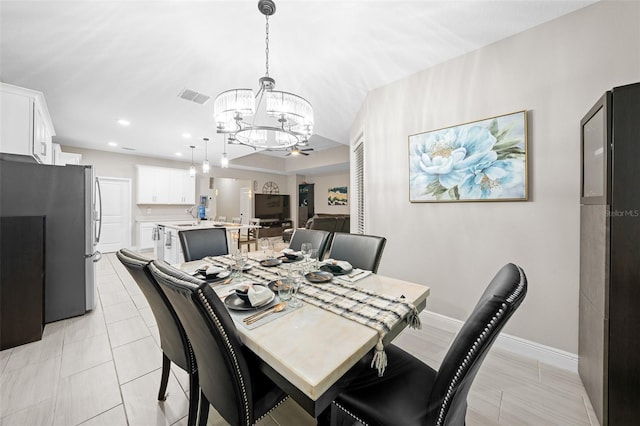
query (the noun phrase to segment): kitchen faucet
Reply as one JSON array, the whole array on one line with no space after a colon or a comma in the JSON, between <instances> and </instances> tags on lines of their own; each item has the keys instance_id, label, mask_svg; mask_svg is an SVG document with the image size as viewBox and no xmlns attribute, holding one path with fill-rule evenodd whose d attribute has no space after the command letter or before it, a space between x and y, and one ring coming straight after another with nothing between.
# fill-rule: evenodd
<instances>
[{"instance_id":1,"label":"kitchen faucet","mask_svg":"<svg viewBox=\"0 0 640 426\"><path fill-rule=\"evenodd\" d=\"M190 214L194 219L197 219L197 223L200 224L200 218L198 214L196 212L195 216L193 212L198 206L199 205L194 205L189 208L185 209L186 213Z\"/></svg>"}]
</instances>

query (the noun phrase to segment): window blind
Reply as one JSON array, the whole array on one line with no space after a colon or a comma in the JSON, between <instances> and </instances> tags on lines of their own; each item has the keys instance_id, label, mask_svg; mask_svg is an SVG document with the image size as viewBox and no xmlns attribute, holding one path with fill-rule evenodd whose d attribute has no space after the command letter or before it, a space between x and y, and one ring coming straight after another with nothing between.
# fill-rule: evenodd
<instances>
[{"instance_id":1,"label":"window blind","mask_svg":"<svg viewBox=\"0 0 640 426\"><path fill-rule=\"evenodd\" d=\"M355 155L355 178L357 211L356 224L357 225L356 230L358 234L365 234L365 219L364 196L364 144L361 140L356 146L354 151Z\"/></svg>"}]
</instances>

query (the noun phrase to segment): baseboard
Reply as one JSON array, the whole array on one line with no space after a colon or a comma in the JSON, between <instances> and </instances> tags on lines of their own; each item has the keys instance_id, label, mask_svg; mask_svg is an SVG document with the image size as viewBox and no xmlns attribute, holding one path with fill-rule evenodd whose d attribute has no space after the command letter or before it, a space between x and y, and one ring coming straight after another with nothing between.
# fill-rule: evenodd
<instances>
[{"instance_id":1,"label":"baseboard","mask_svg":"<svg viewBox=\"0 0 640 426\"><path fill-rule=\"evenodd\" d=\"M540 362L577 373L578 371L578 355L572 353L521 338L503 333L501 333L496 341L494 346L527 357L532 358ZM423 311L420 315L423 317L424 323L430 323L437 327L450 332L457 333L464 322L462 321L429 311Z\"/></svg>"}]
</instances>

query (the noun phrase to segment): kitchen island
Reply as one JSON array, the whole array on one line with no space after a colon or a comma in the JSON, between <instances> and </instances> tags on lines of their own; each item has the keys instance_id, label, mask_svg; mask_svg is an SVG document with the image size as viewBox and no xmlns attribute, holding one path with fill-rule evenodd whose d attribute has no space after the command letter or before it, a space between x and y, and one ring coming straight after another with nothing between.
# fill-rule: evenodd
<instances>
[{"instance_id":1,"label":"kitchen island","mask_svg":"<svg viewBox=\"0 0 640 426\"><path fill-rule=\"evenodd\" d=\"M195 220L188 220L157 222L156 225L157 232L156 238L155 257L171 264L178 264L184 262L181 245L178 237L178 233L183 230L206 229L214 227L226 229L229 252L237 247L237 238L240 231L245 230L259 228L257 225L239 224L224 222L204 220L201 221Z\"/></svg>"}]
</instances>

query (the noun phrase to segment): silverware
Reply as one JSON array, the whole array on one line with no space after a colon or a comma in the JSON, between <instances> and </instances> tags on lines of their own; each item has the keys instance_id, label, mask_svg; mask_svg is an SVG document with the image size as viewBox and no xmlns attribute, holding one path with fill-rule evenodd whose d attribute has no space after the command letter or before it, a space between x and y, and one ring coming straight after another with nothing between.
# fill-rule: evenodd
<instances>
[{"instance_id":1,"label":"silverware","mask_svg":"<svg viewBox=\"0 0 640 426\"><path fill-rule=\"evenodd\" d=\"M224 280L224 281L216 283L212 283L215 285L220 285L220 286L228 284L234 279L232 278L228 278Z\"/></svg>"},{"instance_id":2,"label":"silverware","mask_svg":"<svg viewBox=\"0 0 640 426\"><path fill-rule=\"evenodd\" d=\"M359 275L364 273L366 271L362 270L358 272L353 274L349 274L348 276L349 278L353 278Z\"/></svg>"},{"instance_id":3,"label":"silverware","mask_svg":"<svg viewBox=\"0 0 640 426\"><path fill-rule=\"evenodd\" d=\"M286 302L281 302L262 310L257 312L254 314L250 315L242 320L248 324L250 323L248 322L254 321L261 318L262 316L267 314L271 311L275 311L276 309L280 309L276 312L279 312L285 308L283 307L288 306Z\"/></svg>"},{"instance_id":4,"label":"silverware","mask_svg":"<svg viewBox=\"0 0 640 426\"><path fill-rule=\"evenodd\" d=\"M264 312L263 312L259 315L254 317L251 319L247 321L246 319L244 320L247 325L250 325L264 318L269 315L280 312L286 308L286 302L280 302L273 307Z\"/></svg>"},{"instance_id":5,"label":"silverware","mask_svg":"<svg viewBox=\"0 0 640 426\"><path fill-rule=\"evenodd\" d=\"M243 319L244 322L246 322L270 310L274 309L274 308L277 305L262 309L251 315L250 315Z\"/></svg>"}]
</instances>

